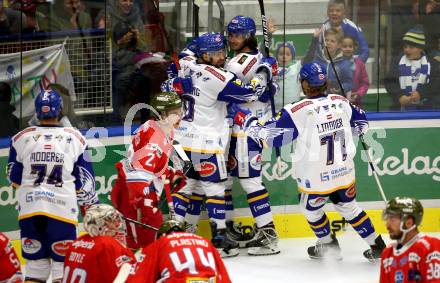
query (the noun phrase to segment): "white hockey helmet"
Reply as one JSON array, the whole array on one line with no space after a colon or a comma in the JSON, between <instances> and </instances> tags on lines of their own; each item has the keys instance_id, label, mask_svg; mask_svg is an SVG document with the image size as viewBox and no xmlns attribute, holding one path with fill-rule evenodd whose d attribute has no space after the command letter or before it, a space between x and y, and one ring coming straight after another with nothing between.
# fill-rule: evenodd
<instances>
[{"instance_id":1,"label":"white hockey helmet","mask_svg":"<svg viewBox=\"0 0 440 283\"><path fill-rule=\"evenodd\" d=\"M84 226L85 231L89 233L92 237L99 236L110 236L118 240L125 245L126 227L121 213L111 206L107 204L94 204L87 209L83 220Z\"/></svg>"}]
</instances>

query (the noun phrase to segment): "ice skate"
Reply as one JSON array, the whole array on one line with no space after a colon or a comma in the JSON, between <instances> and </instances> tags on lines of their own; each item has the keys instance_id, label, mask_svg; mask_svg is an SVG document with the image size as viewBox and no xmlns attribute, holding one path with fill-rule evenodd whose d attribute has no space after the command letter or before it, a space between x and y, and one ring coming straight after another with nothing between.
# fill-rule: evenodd
<instances>
[{"instance_id":1,"label":"ice skate","mask_svg":"<svg viewBox=\"0 0 440 283\"><path fill-rule=\"evenodd\" d=\"M222 258L231 257L237 256L239 253L239 244L229 238L226 232L226 229L217 229L217 227L216 223L212 222L211 223L212 239L211 241L216 249L218 250Z\"/></svg>"},{"instance_id":2,"label":"ice skate","mask_svg":"<svg viewBox=\"0 0 440 283\"><path fill-rule=\"evenodd\" d=\"M335 236L336 235L331 235L332 241L333 242L327 243L323 243L319 240L318 240L316 245L314 246L309 247L307 251L309 255L310 258L315 259L333 258L338 260L342 260L342 257L340 253L341 249L340 248L339 243Z\"/></svg>"},{"instance_id":3,"label":"ice skate","mask_svg":"<svg viewBox=\"0 0 440 283\"><path fill-rule=\"evenodd\" d=\"M253 256L266 255L272 255L280 253L278 246L278 237L273 225L273 223L267 225L257 229L255 237L249 242L245 245L248 249L248 254Z\"/></svg>"},{"instance_id":4,"label":"ice skate","mask_svg":"<svg viewBox=\"0 0 440 283\"><path fill-rule=\"evenodd\" d=\"M383 240L380 234L375 240L375 245L371 245L370 248L370 249L364 251L363 253L364 257L368 259L369 261L373 263L377 262L378 259L380 259L382 251L385 249L386 245Z\"/></svg>"},{"instance_id":5,"label":"ice skate","mask_svg":"<svg viewBox=\"0 0 440 283\"><path fill-rule=\"evenodd\" d=\"M237 242L238 243L240 248L245 248L247 243L252 240L255 235L255 231L254 227L250 226L246 226L239 223L238 224L231 220L227 221L226 222L227 230L227 234L229 238Z\"/></svg>"}]
</instances>

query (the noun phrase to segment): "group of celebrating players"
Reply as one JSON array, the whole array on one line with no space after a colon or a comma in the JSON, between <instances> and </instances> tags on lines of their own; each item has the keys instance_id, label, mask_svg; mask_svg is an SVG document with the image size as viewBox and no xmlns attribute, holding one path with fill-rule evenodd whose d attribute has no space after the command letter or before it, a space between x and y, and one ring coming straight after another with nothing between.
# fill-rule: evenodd
<instances>
[{"instance_id":1,"label":"group of celebrating players","mask_svg":"<svg viewBox=\"0 0 440 283\"><path fill-rule=\"evenodd\" d=\"M391 238L397 240L397 244L386 248L382 237L377 234L368 215L357 205L354 163L356 148L353 136L364 134L368 128L365 113L342 96L327 93L327 71L320 64L313 62L302 67L299 80L306 98L299 102L286 105L273 118L270 109L277 88L272 79L277 70L276 59L264 55L258 50L255 21L249 17L235 16L227 26L227 40L219 33L207 33L193 40L168 69L169 79L162 84L162 91L149 101L157 114L157 119L148 121L139 127L133 136L125 158L116 164L118 176L111 194L113 206L99 203L95 188L93 168L87 154L87 142L80 132L72 128L58 126L62 107L61 97L53 90L45 90L35 99L35 108L40 124L26 129L12 138L7 175L17 191L23 257L27 260L25 282L46 282L51 274L53 282L231 282L221 258L237 256L239 247L246 247L249 255L274 255L280 253L267 190L261 176L261 156L264 147L279 147L293 141L296 147L292 159L299 191L300 208L319 241L306 251L312 259L330 258L341 259L339 242L330 230L330 224L323 208L328 199L370 247L362 254L371 262L381 259L381 282L440 282L440 244L438 239L420 234L418 230L424 212L419 201L411 198L396 198L389 201L383 215ZM237 180L246 193L250 209L255 222L255 228L244 228L233 221L232 176ZM0 252L0 261L5 268L0 270L0 282L21 282L20 265L6 237L0 234L0 243L5 243ZM195 234L203 203L210 221L212 236L211 242ZM175 141L179 141L190 161L190 167L180 166ZM164 222L159 206L163 191L169 204L170 220ZM79 203L86 234L77 238L76 231ZM226 40L234 55L226 59ZM132 253L140 249L137 257Z\"/></svg>"}]
</instances>

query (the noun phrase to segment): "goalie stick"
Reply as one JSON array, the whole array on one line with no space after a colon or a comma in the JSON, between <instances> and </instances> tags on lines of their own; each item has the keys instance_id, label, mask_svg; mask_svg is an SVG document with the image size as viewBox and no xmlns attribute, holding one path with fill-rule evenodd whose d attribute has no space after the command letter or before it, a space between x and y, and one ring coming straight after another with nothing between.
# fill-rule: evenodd
<instances>
[{"instance_id":1,"label":"goalie stick","mask_svg":"<svg viewBox=\"0 0 440 283\"><path fill-rule=\"evenodd\" d=\"M376 171L370 155L369 149L366 144L362 133L359 136L360 143L361 141L362 146L366 153L369 165L372 171L380 194L386 206L387 202L388 202L381 184L380 180ZM331 55L325 42L325 36L323 36L323 44L330 62L332 69L335 74L336 79L339 86L341 90L341 94L345 97L346 97L345 91L343 87L335 66L333 59ZM258 0L261 1L263 0ZM320 31L323 32L325 31Z\"/></svg>"},{"instance_id":2,"label":"goalie stick","mask_svg":"<svg viewBox=\"0 0 440 283\"><path fill-rule=\"evenodd\" d=\"M133 223L142 227L146 229L149 229L157 232L158 230L158 228L148 225L136 220L123 216L121 212L121 214L122 218L127 221Z\"/></svg>"},{"instance_id":3,"label":"goalie stick","mask_svg":"<svg viewBox=\"0 0 440 283\"><path fill-rule=\"evenodd\" d=\"M262 28L264 43L264 49L266 54L266 58L270 56L270 53L269 46L270 48L269 39L267 24L267 19L265 13L264 0L258 0L260 8L261 18L262 24ZM279 171L280 170L281 156L280 148L279 147L275 147L276 157L277 171L277 175L279 176L281 175ZM276 115L275 108L274 96L272 95L270 96L271 112L273 118Z\"/></svg>"}]
</instances>

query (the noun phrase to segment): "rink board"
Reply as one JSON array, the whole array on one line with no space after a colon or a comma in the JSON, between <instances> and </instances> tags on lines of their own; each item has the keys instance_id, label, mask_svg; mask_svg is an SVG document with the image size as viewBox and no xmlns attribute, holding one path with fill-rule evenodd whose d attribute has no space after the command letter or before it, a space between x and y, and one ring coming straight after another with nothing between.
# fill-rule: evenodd
<instances>
[{"instance_id":1,"label":"rink board","mask_svg":"<svg viewBox=\"0 0 440 283\"><path fill-rule=\"evenodd\" d=\"M428 205L425 214L424 224L420 230L436 232L440 231L440 147L440 125L439 120L402 120L398 121L383 121L371 123L372 128L365 137L367 143L374 148L373 152L375 163L387 198L404 195L418 198ZM285 166L281 176L277 176L273 171L273 164L274 154L267 150L263 155L263 171L264 181L270 194L270 201L274 211L277 229L281 237L300 237L313 236L304 218L298 210L298 195L296 183L292 177L293 171L290 160L291 146L286 146L281 149ZM116 176L114 163L121 159L125 151L124 137L107 137L111 134L100 132L100 139L89 139L91 154L97 160L93 163L95 172L97 189L101 202L109 202L109 193ZM386 232L380 219L380 210L383 206L375 181L368 168L368 163L363 160L361 150L362 145L358 144L358 152L355 159L356 167L357 199L362 207L370 214L379 232ZM6 170L2 169L0 173L0 231L7 232L13 238L18 239L17 204L15 192L8 184L6 178ZM234 199L234 205L237 210L236 217L248 224L251 220L245 194L238 185L234 185L233 195ZM3 147L0 151L0 168L5 168L7 164L8 149ZM209 234L206 221L202 221L200 233L204 235ZM340 217L330 212L331 220L341 221ZM328 209L332 209L332 205L327 205ZM335 228L339 222L334 222Z\"/></svg>"}]
</instances>

